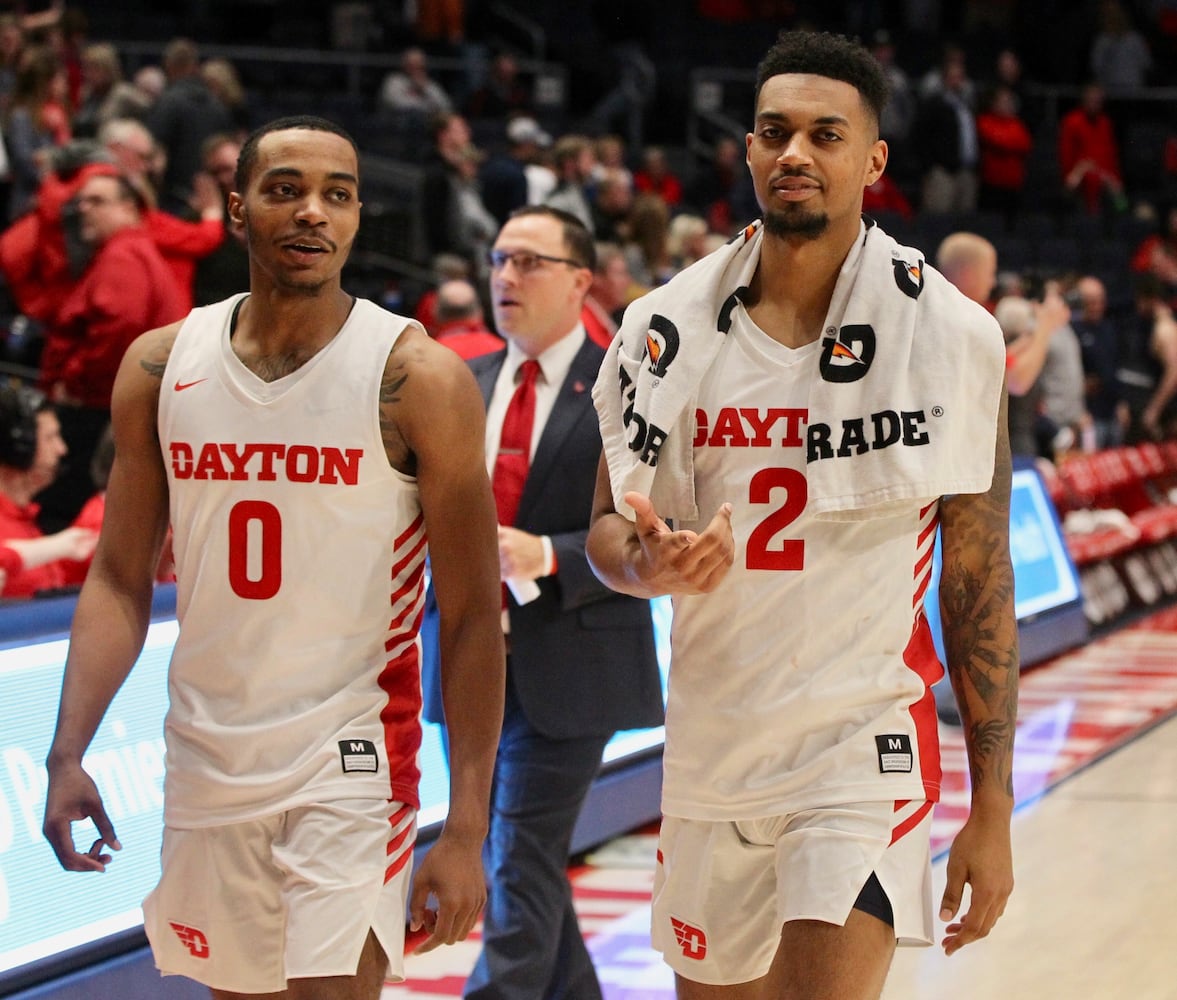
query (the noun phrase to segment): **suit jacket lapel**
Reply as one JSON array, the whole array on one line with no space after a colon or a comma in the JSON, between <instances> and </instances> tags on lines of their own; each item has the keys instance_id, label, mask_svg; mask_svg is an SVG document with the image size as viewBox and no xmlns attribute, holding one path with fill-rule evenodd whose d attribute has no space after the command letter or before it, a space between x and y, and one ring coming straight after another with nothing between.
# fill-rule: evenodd
<instances>
[{"instance_id":1,"label":"suit jacket lapel","mask_svg":"<svg viewBox=\"0 0 1177 1000\"><path fill-rule=\"evenodd\" d=\"M552 469L555 457L559 454L564 441L581 420L589 419L596 423L596 415L591 394L604 352L587 338L578 352L561 387L530 464L528 476L520 502L517 523L526 517Z\"/></svg>"},{"instance_id":2,"label":"suit jacket lapel","mask_svg":"<svg viewBox=\"0 0 1177 1000\"><path fill-rule=\"evenodd\" d=\"M493 354L484 356L474 359L470 366L475 375L483 398L484 408L488 408L495 383L507 356L506 349Z\"/></svg>"}]
</instances>

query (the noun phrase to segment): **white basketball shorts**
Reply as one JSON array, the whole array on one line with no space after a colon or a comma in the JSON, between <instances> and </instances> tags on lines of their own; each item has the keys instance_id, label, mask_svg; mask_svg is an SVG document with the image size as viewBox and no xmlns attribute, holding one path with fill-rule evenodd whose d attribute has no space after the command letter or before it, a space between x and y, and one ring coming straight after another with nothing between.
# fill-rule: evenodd
<instances>
[{"instance_id":1,"label":"white basketball shorts","mask_svg":"<svg viewBox=\"0 0 1177 1000\"><path fill-rule=\"evenodd\" d=\"M753 820L712 822L663 817L652 901L652 943L675 972L690 980L709 985L731 985L758 979L768 972L779 943L783 923L806 918L843 926L872 871L891 905L895 935L900 944L932 944L933 934L930 852L931 802L863 802Z\"/></svg>"},{"instance_id":2,"label":"white basketball shorts","mask_svg":"<svg viewBox=\"0 0 1177 1000\"><path fill-rule=\"evenodd\" d=\"M145 927L158 969L165 975L182 974L216 989L242 993L270 993L285 990L288 979L355 975L369 929L374 932L388 959L388 979L403 980L403 949L408 891L416 832L416 810L400 803L365 799L336 801L296 808L278 815L220 827L189 829L165 828L161 859L162 879L143 904Z\"/></svg>"}]
</instances>

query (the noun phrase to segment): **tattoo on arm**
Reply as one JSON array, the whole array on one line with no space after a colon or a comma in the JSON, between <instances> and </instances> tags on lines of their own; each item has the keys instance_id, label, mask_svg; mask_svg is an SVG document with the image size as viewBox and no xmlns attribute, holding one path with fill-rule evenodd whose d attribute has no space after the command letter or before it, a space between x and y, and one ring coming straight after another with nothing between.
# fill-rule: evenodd
<instances>
[{"instance_id":1,"label":"tattoo on arm","mask_svg":"<svg viewBox=\"0 0 1177 1000\"><path fill-rule=\"evenodd\" d=\"M950 532L953 555L946 554L940 592L947 659L966 732L974 790L987 782L999 782L1012 796L1012 768L1019 662L1016 619L1013 603L1013 576L1008 554L1008 507L987 495L946 503L943 522Z\"/></svg>"},{"instance_id":2,"label":"tattoo on arm","mask_svg":"<svg viewBox=\"0 0 1177 1000\"><path fill-rule=\"evenodd\" d=\"M401 392L408 379L408 372L404 363L395 361L391 356L384 370L379 391L379 423L387 457L392 465L402 471L412 474L416 467L395 415L395 405L402 400Z\"/></svg>"},{"instance_id":3,"label":"tattoo on arm","mask_svg":"<svg viewBox=\"0 0 1177 1000\"><path fill-rule=\"evenodd\" d=\"M407 380L408 374L404 370L403 366L399 365L391 370L386 369L380 388L380 404L394 403L399 401L399 392Z\"/></svg>"},{"instance_id":4,"label":"tattoo on arm","mask_svg":"<svg viewBox=\"0 0 1177 1000\"><path fill-rule=\"evenodd\" d=\"M175 336L167 338L152 346L149 353L140 360L140 367L150 376L162 380L170 352L174 344Z\"/></svg>"}]
</instances>

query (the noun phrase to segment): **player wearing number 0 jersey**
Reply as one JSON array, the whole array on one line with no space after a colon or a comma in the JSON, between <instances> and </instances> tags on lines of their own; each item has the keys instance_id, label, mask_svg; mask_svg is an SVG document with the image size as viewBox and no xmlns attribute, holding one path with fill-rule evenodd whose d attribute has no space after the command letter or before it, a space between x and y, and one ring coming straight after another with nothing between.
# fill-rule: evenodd
<instances>
[{"instance_id":1,"label":"player wearing number 0 jersey","mask_svg":"<svg viewBox=\"0 0 1177 1000\"><path fill-rule=\"evenodd\" d=\"M227 212L250 253L249 291L136 338L121 364L111 405L116 454L98 548L74 615L57 723L48 758L44 832L65 870L103 871L123 845L83 759L116 693L138 659L151 617L153 575L170 524L177 559L179 635L169 673L164 829L159 883L144 902L144 926L159 970L205 983L216 1000L249 995L377 1000L386 980L402 978L406 916L424 951L468 936L487 897L481 859L503 700L504 660L494 502L484 460L484 408L470 370L416 324L351 295L340 284L361 213L359 152L352 137L329 119L295 115L261 125L243 144ZM439 614L440 675L450 746L449 804L444 827L415 865L420 693L418 645L426 542ZM76 842L74 823L92 819L99 839Z\"/></svg>"},{"instance_id":2,"label":"player wearing number 0 jersey","mask_svg":"<svg viewBox=\"0 0 1177 1000\"><path fill-rule=\"evenodd\" d=\"M928 687L941 673L921 606L930 575L938 505L913 502L898 516L855 523L817 519L806 507L806 405L822 351L819 341L793 350L766 336L739 306L719 355L700 387L695 416L694 461L698 509L709 512L731 499L735 557L730 572L710 595L676 595L672 643L675 654L667 715L663 809L668 815L713 820L759 817L840 802L937 798L940 778L934 702ZM706 522L676 525L702 532ZM782 633L783 619L799 625Z\"/></svg>"},{"instance_id":3,"label":"player wearing number 0 jersey","mask_svg":"<svg viewBox=\"0 0 1177 1000\"><path fill-rule=\"evenodd\" d=\"M177 335L164 375L159 411L160 443L167 471L177 570L177 615L182 625L171 664L167 741L166 823L182 827L221 825L335 797L376 797L417 805L420 688L417 630L423 602L423 569L427 550L415 481L388 465L377 419L380 384L388 353L408 322L360 299L335 339L301 368L273 382L265 382L239 361L229 341L242 296L193 311ZM234 667L210 672L209 661Z\"/></svg>"}]
</instances>

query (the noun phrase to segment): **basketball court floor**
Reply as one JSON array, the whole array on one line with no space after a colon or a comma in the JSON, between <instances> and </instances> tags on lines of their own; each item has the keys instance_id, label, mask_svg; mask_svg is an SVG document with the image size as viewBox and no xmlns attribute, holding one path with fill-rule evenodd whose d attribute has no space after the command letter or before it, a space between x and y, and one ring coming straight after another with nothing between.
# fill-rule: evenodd
<instances>
[{"instance_id":1,"label":"basketball court floor","mask_svg":"<svg viewBox=\"0 0 1177 1000\"><path fill-rule=\"evenodd\" d=\"M990 937L947 958L939 947L899 950L882 1000L1122 1000L1177 1000L1177 721L1177 610L1170 607L1022 674L1015 768L1016 810L1013 821L1016 888L1005 914ZM653 875L655 833L644 830L602 846L571 872L578 912L608 1000L673 1000L673 978L649 946L649 890ZM408 982L385 987L383 1000L438 1000L458 996L477 952L477 933L466 943L408 959ZM944 725L945 793L935 812L933 839L937 893L942 889L947 850L967 811L968 779L960 730Z\"/></svg>"}]
</instances>

